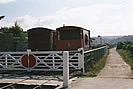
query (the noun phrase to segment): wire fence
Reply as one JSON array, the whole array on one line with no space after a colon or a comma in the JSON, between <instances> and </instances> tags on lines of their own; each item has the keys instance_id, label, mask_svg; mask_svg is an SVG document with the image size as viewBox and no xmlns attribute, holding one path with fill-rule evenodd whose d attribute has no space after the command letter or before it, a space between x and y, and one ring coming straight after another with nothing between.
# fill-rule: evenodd
<instances>
[{"instance_id":1,"label":"wire fence","mask_svg":"<svg viewBox=\"0 0 133 89\"><path fill-rule=\"evenodd\" d=\"M103 57L107 50L107 46L103 46L105 47L102 47L95 49L84 52L84 71L87 72L92 68L95 63L96 63Z\"/></svg>"}]
</instances>

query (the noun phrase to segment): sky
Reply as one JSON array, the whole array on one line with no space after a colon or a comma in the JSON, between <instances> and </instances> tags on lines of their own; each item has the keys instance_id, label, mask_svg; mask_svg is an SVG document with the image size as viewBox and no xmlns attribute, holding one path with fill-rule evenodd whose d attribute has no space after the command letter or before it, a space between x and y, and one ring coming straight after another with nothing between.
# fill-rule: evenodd
<instances>
[{"instance_id":1,"label":"sky","mask_svg":"<svg viewBox=\"0 0 133 89\"><path fill-rule=\"evenodd\" d=\"M84 28L90 30L91 34L91 36L99 36L97 35L106 36L126 35L133 35L133 0L0 0L0 16L3 15L6 17L4 19L0 20L0 27L9 26L13 26L15 21L17 21L20 26L26 31L29 29L36 27L41 27L53 29L55 30L56 28L61 27L65 24L65 26L76 26Z\"/></svg>"}]
</instances>

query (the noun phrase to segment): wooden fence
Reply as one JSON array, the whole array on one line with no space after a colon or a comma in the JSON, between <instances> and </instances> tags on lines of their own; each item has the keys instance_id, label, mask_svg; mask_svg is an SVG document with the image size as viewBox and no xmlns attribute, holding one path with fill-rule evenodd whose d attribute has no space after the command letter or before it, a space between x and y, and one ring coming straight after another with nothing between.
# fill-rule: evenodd
<instances>
[{"instance_id":1,"label":"wooden fence","mask_svg":"<svg viewBox=\"0 0 133 89\"><path fill-rule=\"evenodd\" d=\"M78 51L37 51L33 52L29 50L26 51L28 52L0 52L0 70L18 70L35 71L63 71L63 83L64 87L66 87L68 86L69 78L69 70L76 71L87 72L92 66L94 64L102 58L106 51L107 50L107 46L104 46L99 48L87 51L84 52L83 48L78 49Z\"/></svg>"}]
</instances>

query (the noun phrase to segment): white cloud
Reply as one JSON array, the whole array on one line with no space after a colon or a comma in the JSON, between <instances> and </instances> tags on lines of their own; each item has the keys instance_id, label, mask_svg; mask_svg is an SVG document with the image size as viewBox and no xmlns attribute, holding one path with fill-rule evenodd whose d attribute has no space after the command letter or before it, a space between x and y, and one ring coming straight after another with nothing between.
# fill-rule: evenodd
<instances>
[{"instance_id":1,"label":"white cloud","mask_svg":"<svg viewBox=\"0 0 133 89\"><path fill-rule=\"evenodd\" d=\"M14 23L14 22L5 21L3 18L1 21L0 19L0 27L9 27L15 24Z\"/></svg>"},{"instance_id":2,"label":"white cloud","mask_svg":"<svg viewBox=\"0 0 133 89\"><path fill-rule=\"evenodd\" d=\"M55 18L51 16L42 16L38 17L28 16L29 15L25 16L17 17L16 20L20 25L21 23L21 25L25 30L35 27L43 26L44 27L50 27L48 26L54 23L54 20Z\"/></svg>"},{"instance_id":3,"label":"white cloud","mask_svg":"<svg viewBox=\"0 0 133 89\"><path fill-rule=\"evenodd\" d=\"M0 0L0 3L4 3L15 2L17 0Z\"/></svg>"},{"instance_id":4,"label":"white cloud","mask_svg":"<svg viewBox=\"0 0 133 89\"><path fill-rule=\"evenodd\" d=\"M28 16L29 15L25 16L17 17L16 19L22 26L24 28L27 30L27 29L38 26L44 26L42 27L52 28L54 29L58 27L63 26L63 24L68 25L74 25L83 27L91 30L91 34L92 36L101 35L122 35L133 34L133 25L132 27L133 21L133 14L132 10L133 8L131 4L130 3L126 4L122 3L124 4L98 4L92 5L76 8L64 8L57 11L54 15L50 16L42 16L38 17Z\"/></svg>"}]
</instances>

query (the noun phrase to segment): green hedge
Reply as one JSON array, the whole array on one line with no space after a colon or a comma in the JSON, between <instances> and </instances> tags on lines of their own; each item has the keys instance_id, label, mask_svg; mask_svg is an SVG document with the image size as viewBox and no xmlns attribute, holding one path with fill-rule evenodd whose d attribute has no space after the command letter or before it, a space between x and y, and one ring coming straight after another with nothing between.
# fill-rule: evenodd
<instances>
[{"instance_id":1,"label":"green hedge","mask_svg":"<svg viewBox=\"0 0 133 89\"><path fill-rule=\"evenodd\" d=\"M121 49L129 51L133 54L133 42L131 41L125 41L123 42L118 42L117 47L117 49Z\"/></svg>"}]
</instances>

